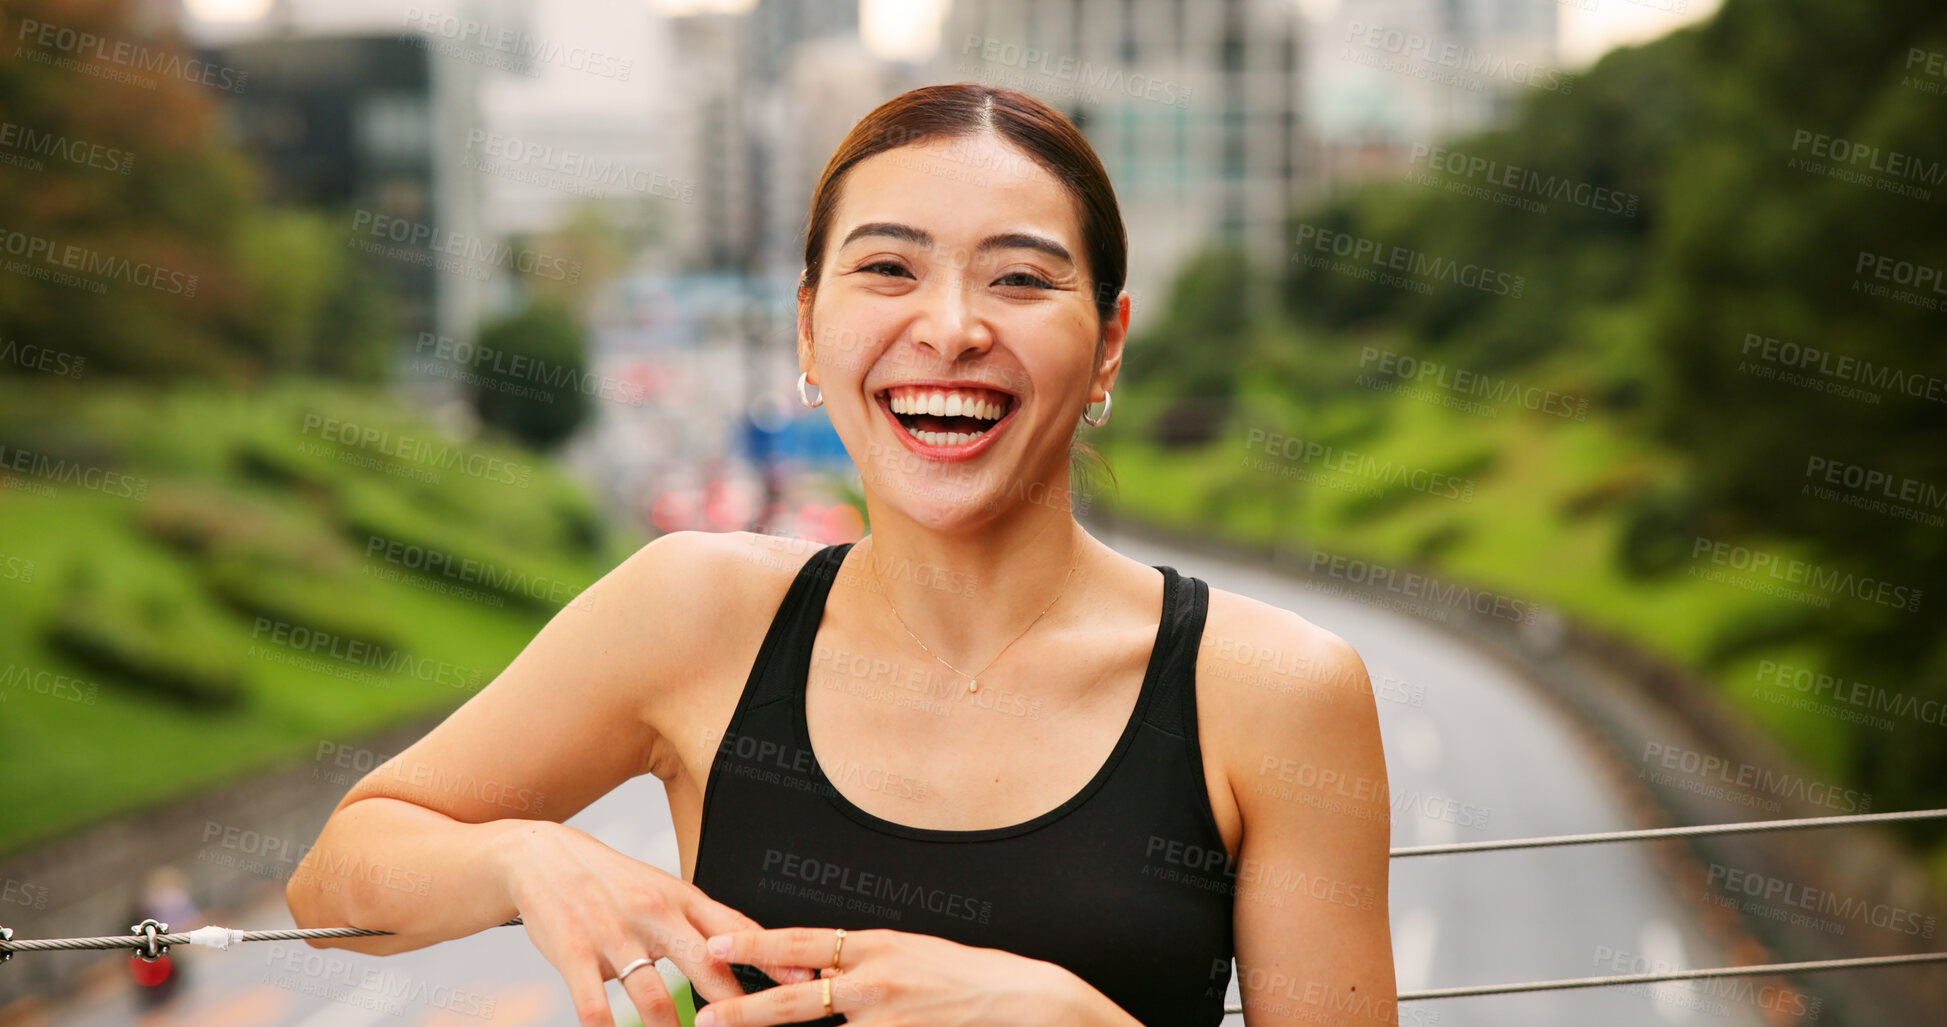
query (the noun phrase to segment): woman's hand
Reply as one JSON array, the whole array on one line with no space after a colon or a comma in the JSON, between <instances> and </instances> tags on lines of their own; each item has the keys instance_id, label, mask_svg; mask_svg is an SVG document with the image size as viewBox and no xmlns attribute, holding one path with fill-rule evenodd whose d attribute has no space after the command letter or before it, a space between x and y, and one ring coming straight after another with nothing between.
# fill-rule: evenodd
<instances>
[{"instance_id":1,"label":"woman's hand","mask_svg":"<svg viewBox=\"0 0 1947 1027\"><path fill-rule=\"evenodd\" d=\"M531 942L566 980L580 1027L614 1027L604 983L637 959L667 957L680 968L697 992L714 1002L745 994L725 960L711 956L704 948L705 936L732 931L761 929L754 920L708 897L694 886L661 869L623 855L580 830L549 821L533 821L532 829L519 831L501 863L508 896L518 910ZM643 966L621 982L646 1027L678 1027L673 1001L654 967ZM779 982L810 981L811 971L782 964L757 964Z\"/></svg>"},{"instance_id":2,"label":"woman's hand","mask_svg":"<svg viewBox=\"0 0 1947 1027\"><path fill-rule=\"evenodd\" d=\"M727 962L819 968L824 979L787 984L723 1002L715 999L697 1014L696 1027L759 1027L815 1020L826 1015L822 989L829 984L832 1013L844 1015L850 1025L941 1023L1011 1027L1040 1024L1136 1023L1083 981L1061 966L995 949L967 946L929 935L883 929L845 932L837 971L830 969L837 935L830 927L735 931L709 938L709 955Z\"/></svg>"}]
</instances>

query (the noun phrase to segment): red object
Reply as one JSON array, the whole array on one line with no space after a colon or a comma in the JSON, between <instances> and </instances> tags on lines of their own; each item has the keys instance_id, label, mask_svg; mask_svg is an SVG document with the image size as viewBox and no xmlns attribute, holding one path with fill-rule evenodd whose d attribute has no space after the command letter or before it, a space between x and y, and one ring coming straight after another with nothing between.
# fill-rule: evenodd
<instances>
[{"instance_id":1,"label":"red object","mask_svg":"<svg viewBox=\"0 0 1947 1027\"><path fill-rule=\"evenodd\" d=\"M130 970L137 983L144 987L156 987L166 981L173 972L170 957L165 953L152 963L135 956L130 956Z\"/></svg>"}]
</instances>

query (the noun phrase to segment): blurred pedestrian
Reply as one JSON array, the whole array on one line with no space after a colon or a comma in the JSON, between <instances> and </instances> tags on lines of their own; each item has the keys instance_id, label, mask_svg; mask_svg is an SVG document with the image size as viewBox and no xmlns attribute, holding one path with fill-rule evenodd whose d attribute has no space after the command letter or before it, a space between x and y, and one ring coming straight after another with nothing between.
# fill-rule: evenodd
<instances>
[{"instance_id":1,"label":"blurred pedestrian","mask_svg":"<svg viewBox=\"0 0 1947 1027\"><path fill-rule=\"evenodd\" d=\"M131 926L151 917L168 925L169 932L186 932L202 925L201 916L190 895L188 878L172 865L154 868L146 877L128 920ZM157 1025L168 1022L168 1010L184 983L184 968L170 955L166 953L152 963L132 954L129 959L131 973L138 986L134 1001L144 1025Z\"/></svg>"}]
</instances>

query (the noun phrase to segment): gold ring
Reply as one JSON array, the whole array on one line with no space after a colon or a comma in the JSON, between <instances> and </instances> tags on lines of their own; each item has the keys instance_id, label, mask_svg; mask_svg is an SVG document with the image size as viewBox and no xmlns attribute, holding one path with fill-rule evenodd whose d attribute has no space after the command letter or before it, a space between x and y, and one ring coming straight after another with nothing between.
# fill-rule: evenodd
<instances>
[{"instance_id":1,"label":"gold ring","mask_svg":"<svg viewBox=\"0 0 1947 1027\"><path fill-rule=\"evenodd\" d=\"M821 988L824 1014L828 1017L833 1015L830 978L821 977L819 981Z\"/></svg>"},{"instance_id":2,"label":"gold ring","mask_svg":"<svg viewBox=\"0 0 1947 1027\"><path fill-rule=\"evenodd\" d=\"M837 970L839 965L840 954L846 935L844 928L837 928L836 933L833 958L831 964L832 969Z\"/></svg>"}]
</instances>

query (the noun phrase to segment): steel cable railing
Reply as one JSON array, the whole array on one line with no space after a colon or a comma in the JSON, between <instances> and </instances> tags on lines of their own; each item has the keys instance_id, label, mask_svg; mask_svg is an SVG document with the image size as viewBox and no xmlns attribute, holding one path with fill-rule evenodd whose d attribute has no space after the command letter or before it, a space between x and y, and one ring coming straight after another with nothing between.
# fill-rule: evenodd
<instances>
[{"instance_id":1,"label":"steel cable railing","mask_svg":"<svg viewBox=\"0 0 1947 1027\"><path fill-rule=\"evenodd\" d=\"M198 945L221 949L243 942L377 936L394 932L351 927L244 931L211 925L182 933L169 933L167 925L150 918L132 927L130 936L14 940L12 930L0 925L0 964L10 960L16 951L131 949L137 957L150 961L160 958L171 945ZM1947 809L1927 810L1650 829L1397 848L1388 853L1394 858L1764 832L1947 818ZM1786 974L1947 962L1947 951L1899 955L1683 970L1570 979L1440 988L1398 993L1398 1002L1542 991L1630 985L1706 978ZM1225 1013L1242 1013L1242 1004L1226 1004ZM518 926L524 922L518 916L497 926Z\"/></svg>"}]
</instances>

